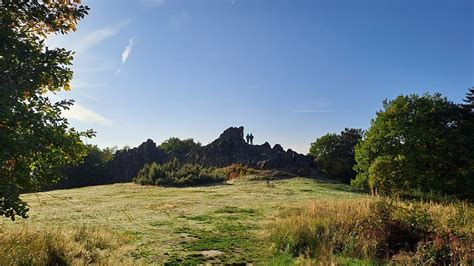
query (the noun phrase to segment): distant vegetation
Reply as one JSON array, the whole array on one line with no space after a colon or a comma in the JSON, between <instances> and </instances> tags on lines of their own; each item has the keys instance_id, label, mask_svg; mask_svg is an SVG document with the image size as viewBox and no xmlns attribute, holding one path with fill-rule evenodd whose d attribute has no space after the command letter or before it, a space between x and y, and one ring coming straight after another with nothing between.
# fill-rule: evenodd
<instances>
[{"instance_id":1,"label":"distant vegetation","mask_svg":"<svg viewBox=\"0 0 474 266\"><path fill-rule=\"evenodd\" d=\"M348 184L356 176L356 172L352 169L355 163L354 153L355 155L355 147L362 138L364 130L360 129L347 128L339 134L329 133L319 138L313 143L311 143L309 154L315 158L316 163L321 169L323 173L329 176L340 180Z\"/></svg>"},{"instance_id":2,"label":"distant vegetation","mask_svg":"<svg viewBox=\"0 0 474 266\"><path fill-rule=\"evenodd\" d=\"M472 206L459 203L446 206L434 204L412 203L380 199L363 199L348 201L315 201L304 205L300 208L283 211L268 227L269 239L279 252L286 253L295 258L299 257L308 262L338 262L368 264L376 264L391 261L405 265L472 265L474 258L472 253L474 213Z\"/></svg>"},{"instance_id":3,"label":"distant vegetation","mask_svg":"<svg viewBox=\"0 0 474 266\"><path fill-rule=\"evenodd\" d=\"M171 137L159 145L159 147L163 150L168 153L171 153L186 154L195 149L201 147L201 143L197 142L196 142L191 138L182 140L176 137Z\"/></svg>"},{"instance_id":4,"label":"distant vegetation","mask_svg":"<svg viewBox=\"0 0 474 266\"><path fill-rule=\"evenodd\" d=\"M225 175L215 170L215 168L210 168L194 164L181 164L176 158L164 164L159 164L155 163L147 164L139 171L137 176L134 180L134 182L144 185L177 186L185 186L200 185L221 182L225 180Z\"/></svg>"}]
</instances>

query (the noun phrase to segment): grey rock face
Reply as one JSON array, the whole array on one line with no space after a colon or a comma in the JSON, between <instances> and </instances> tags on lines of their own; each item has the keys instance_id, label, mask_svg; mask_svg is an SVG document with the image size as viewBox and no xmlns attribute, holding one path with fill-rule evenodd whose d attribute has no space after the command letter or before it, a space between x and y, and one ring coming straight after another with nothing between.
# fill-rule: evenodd
<instances>
[{"instance_id":1,"label":"grey rock face","mask_svg":"<svg viewBox=\"0 0 474 266\"><path fill-rule=\"evenodd\" d=\"M135 177L140 169L147 163L155 162L159 163L163 163L169 160L169 155L157 147L157 145L150 139L149 139L137 147L129 150L120 150L116 152L113 160L108 163L106 171L108 179L111 183L120 182L129 182Z\"/></svg>"},{"instance_id":2,"label":"grey rock face","mask_svg":"<svg viewBox=\"0 0 474 266\"><path fill-rule=\"evenodd\" d=\"M112 161L107 164L107 176L111 183L118 182L129 182L135 177L140 169L147 163L155 162L160 163L165 163L173 158L177 158L184 163L194 163L207 166L222 167L237 163L245 164L257 169L274 170L279 170L298 175L304 175L309 176L313 175L317 172L312 158L295 152L289 149L286 152L281 145L276 144L272 149L268 141L261 145L248 145L244 139L244 127L232 127L225 130L218 139L207 145L192 151L187 154L169 154L160 149L152 140L148 140L137 147L126 151L118 151Z\"/></svg>"},{"instance_id":3,"label":"grey rock face","mask_svg":"<svg viewBox=\"0 0 474 266\"><path fill-rule=\"evenodd\" d=\"M316 170L315 166L311 157L296 153L290 149L285 152L281 145L276 144L272 149L268 141L261 145L248 145L243 138L244 134L244 127L237 128L232 127L225 131L220 137L211 143L192 152L187 155L187 162L200 164L208 166L223 167L235 163L242 163L258 169L284 170L296 174L305 174L309 175Z\"/></svg>"}]
</instances>

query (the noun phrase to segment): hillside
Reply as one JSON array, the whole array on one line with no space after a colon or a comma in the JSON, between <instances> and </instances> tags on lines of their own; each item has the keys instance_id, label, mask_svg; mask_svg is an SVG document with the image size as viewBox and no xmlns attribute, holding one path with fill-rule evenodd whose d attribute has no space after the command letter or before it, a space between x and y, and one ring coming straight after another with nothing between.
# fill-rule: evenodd
<instances>
[{"instance_id":1,"label":"hillside","mask_svg":"<svg viewBox=\"0 0 474 266\"><path fill-rule=\"evenodd\" d=\"M126 249L116 256L146 263L167 262L213 262L234 263L268 261L272 260L269 245L263 244L263 228L277 212L313 199L323 201L348 201L365 197L346 185L326 183L304 178L296 178L269 182L262 181L242 180L221 185L203 187L175 188L145 187L130 183L98 186L22 195L31 207L30 219L13 222L5 220L0 221L1 232L6 233L32 230L55 231L61 229L88 227L109 229L121 236L126 236Z\"/></svg>"}]
</instances>

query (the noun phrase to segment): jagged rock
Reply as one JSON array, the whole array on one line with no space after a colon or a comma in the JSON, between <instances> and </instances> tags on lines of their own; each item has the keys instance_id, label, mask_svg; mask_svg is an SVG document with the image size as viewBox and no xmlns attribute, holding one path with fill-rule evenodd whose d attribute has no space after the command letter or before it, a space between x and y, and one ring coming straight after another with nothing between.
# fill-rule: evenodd
<instances>
[{"instance_id":1,"label":"jagged rock","mask_svg":"<svg viewBox=\"0 0 474 266\"><path fill-rule=\"evenodd\" d=\"M280 152L284 152L284 151L283 147L279 144L275 144L273 148L274 151Z\"/></svg>"},{"instance_id":2,"label":"jagged rock","mask_svg":"<svg viewBox=\"0 0 474 266\"><path fill-rule=\"evenodd\" d=\"M129 182L135 177L140 169L147 163L155 162L159 163L163 163L169 160L170 156L160 149L157 146L151 139L149 139L137 147L129 150L120 150L116 152L113 160L108 163L106 171L108 179L111 183L118 182Z\"/></svg>"},{"instance_id":3,"label":"jagged rock","mask_svg":"<svg viewBox=\"0 0 474 266\"><path fill-rule=\"evenodd\" d=\"M275 144L272 149L268 141L261 145L248 145L243 138L244 134L244 127L231 127L225 131L220 137L208 145L202 147L188 154L187 159L188 162L211 166L221 167L236 163L242 163L258 169L269 169L284 170L296 174L302 174L311 175L316 169L312 158L292 151L290 148L286 153L280 144Z\"/></svg>"},{"instance_id":4,"label":"jagged rock","mask_svg":"<svg viewBox=\"0 0 474 266\"><path fill-rule=\"evenodd\" d=\"M238 128L236 127L231 127L225 130L219 137L219 139L224 140L228 140L232 141L245 143L244 136L244 127L242 126Z\"/></svg>"},{"instance_id":5,"label":"jagged rock","mask_svg":"<svg viewBox=\"0 0 474 266\"><path fill-rule=\"evenodd\" d=\"M262 147L265 149L271 149L271 147L269 143L268 142L264 142L266 143L262 144Z\"/></svg>"}]
</instances>

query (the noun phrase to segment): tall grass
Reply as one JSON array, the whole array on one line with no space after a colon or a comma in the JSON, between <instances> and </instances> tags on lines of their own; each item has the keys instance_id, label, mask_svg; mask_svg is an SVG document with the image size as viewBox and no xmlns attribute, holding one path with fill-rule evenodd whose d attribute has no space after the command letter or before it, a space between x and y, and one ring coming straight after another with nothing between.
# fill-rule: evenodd
<instances>
[{"instance_id":1,"label":"tall grass","mask_svg":"<svg viewBox=\"0 0 474 266\"><path fill-rule=\"evenodd\" d=\"M26 226L18 230L8 229L0 231L0 265L74 265L97 264L128 264L130 265L136 263L129 255L133 249L129 244L127 238L104 228L95 227L59 228L54 228L42 229L35 227Z\"/></svg>"},{"instance_id":2,"label":"tall grass","mask_svg":"<svg viewBox=\"0 0 474 266\"><path fill-rule=\"evenodd\" d=\"M474 262L472 252L474 248L474 208L466 203L444 205L431 203L411 203L382 199L367 198L347 201L311 201L304 205L281 213L275 219L267 228L270 240L278 252L287 253L295 257L326 262L335 262L338 257L362 259L366 261L380 262L395 261L404 264L465 264L470 265Z\"/></svg>"}]
</instances>

